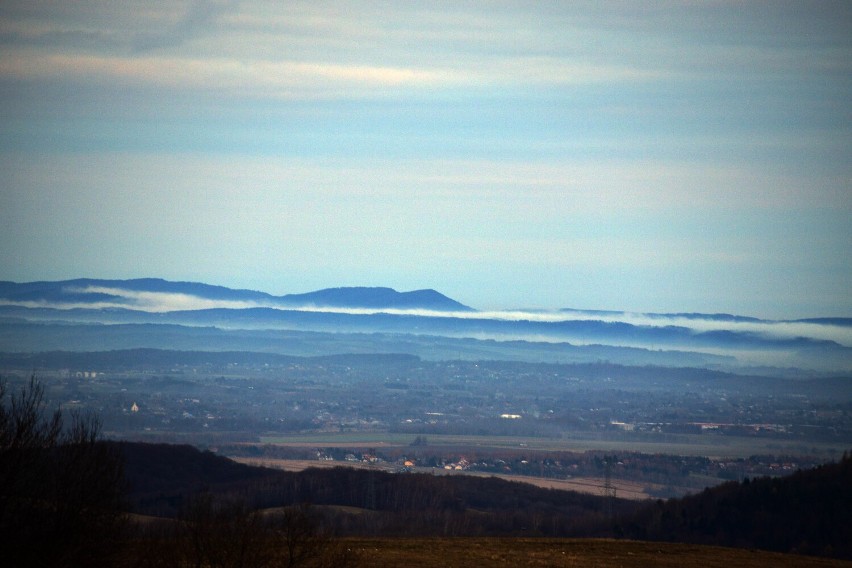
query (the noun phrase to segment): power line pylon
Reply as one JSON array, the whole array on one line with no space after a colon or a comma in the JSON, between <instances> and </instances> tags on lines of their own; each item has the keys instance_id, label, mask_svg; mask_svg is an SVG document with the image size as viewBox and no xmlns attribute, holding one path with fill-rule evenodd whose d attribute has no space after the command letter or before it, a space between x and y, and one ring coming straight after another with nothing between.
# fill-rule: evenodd
<instances>
[{"instance_id":1,"label":"power line pylon","mask_svg":"<svg viewBox=\"0 0 852 568\"><path fill-rule=\"evenodd\" d=\"M614 503L616 496L616 489L612 483L612 467L614 458L605 455L604 462L605 469L604 486L605 508L605 513L608 520L612 521L614 517Z\"/></svg>"}]
</instances>

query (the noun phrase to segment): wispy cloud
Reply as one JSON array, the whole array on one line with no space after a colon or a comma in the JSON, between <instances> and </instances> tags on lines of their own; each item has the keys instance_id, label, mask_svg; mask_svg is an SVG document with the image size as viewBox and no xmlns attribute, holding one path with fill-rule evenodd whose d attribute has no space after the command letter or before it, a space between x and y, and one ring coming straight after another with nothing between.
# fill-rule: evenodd
<instances>
[{"instance_id":1,"label":"wispy cloud","mask_svg":"<svg viewBox=\"0 0 852 568\"><path fill-rule=\"evenodd\" d=\"M108 308L124 308L150 312L164 312L188 310L197 310L218 308L237 309L260 307L261 305L254 302L211 299L188 294L155 292L148 292L106 287L89 286L85 288L69 288L67 292L81 294L103 294L116 297L117 301L100 301L92 304L78 303L67 305L61 307L95 307L99 309Z\"/></svg>"},{"instance_id":2,"label":"wispy cloud","mask_svg":"<svg viewBox=\"0 0 852 568\"><path fill-rule=\"evenodd\" d=\"M719 331L730 331L744 333L752 333L769 337L789 339L803 337L820 340L835 341L842 345L852 347L852 328L822 323L796 322L763 320L759 321L729 321L716 319L711 315L702 316L698 314L688 317L663 314L646 314L626 312L617 314L577 313L572 317L583 320L596 320L610 322L622 322L639 326L656 327L675 326L690 329L696 332Z\"/></svg>"},{"instance_id":3,"label":"wispy cloud","mask_svg":"<svg viewBox=\"0 0 852 568\"><path fill-rule=\"evenodd\" d=\"M152 8L133 18L117 11L110 19L93 15L88 21L77 14L60 17L62 11L9 9L0 22L6 41L0 77L84 82L97 81L106 87L133 86L221 92L239 98L306 99L352 98L397 95L399 91L507 88L525 90L538 87L643 81L662 77L662 72L641 63L630 64L556 52L544 41L531 33L511 34L515 21L496 12L485 16L475 7L420 12L401 6L378 12L375 6L353 4L346 8L300 5L280 11L252 3L195 2L182 9ZM516 38L505 46L507 31Z\"/></svg>"},{"instance_id":4,"label":"wispy cloud","mask_svg":"<svg viewBox=\"0 0 852 568\"><path fill-rule=\"evenodd\" d=\"M133 49L142 52L157 49L170 48L184 43L192 38L209 31L217 18L229 10L237 7L238 2L231 0L196 0L189 4L184 13L172 24L158 30L141 32L133 38Z\"/></svg>"},{"instance_id":5,"label":"wispy cloud","mask_svg":"<svg viewBox=\"0 0 852 568\"><path fill-rule=\"evenodd\" d=\"M784 16L782 8L750 10L725 4L657 7L575 5L542 5L457 3L426 9L404 4L385 6L353 1L344 5L301 3L273 4L222 0L178 3L151 3L143 7L75 3L74 7L9 1L0 12L3 59L18 63L2 67L8 74L81 80L118 78L153 87L221 89L243 96L343 98L380 94L363 88L507 89L524 91L571 86L680 81L716 81L719 76L783 78L801 73L834 75L850 68L847 53L838 44L842 17L828 9L807 14L807 23L787 31L793 38L780 35L770 22ZM825 36L816 47L804 41L808 26L821 26Z\"/></svg>"},{"instance_id":6,"label":"wispy cloud","mask_svg":"<svg viewBox=\"0 0 852 568\"><path fill-rule=\"evenodd\" d=\"M265 61L243 62L227 59L194 59L154 56L127 58L111 56L52 54L18 54L8 56L0 64L0 74L25 79L61 79L114 86L116 82L136 86L206 91L245 96L287 97L312 95L322 98L336 95L341 96L351 88L373 89L406 86L413 87L465 81L462 76L443 71L379 66L330 64L295 61Z\"/></svg>"}]
</instances>

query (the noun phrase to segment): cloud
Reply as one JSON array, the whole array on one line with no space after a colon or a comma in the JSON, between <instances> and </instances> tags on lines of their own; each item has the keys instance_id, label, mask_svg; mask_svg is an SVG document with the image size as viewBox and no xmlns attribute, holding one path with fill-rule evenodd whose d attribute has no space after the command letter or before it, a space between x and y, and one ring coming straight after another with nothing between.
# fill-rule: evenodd
<instances>
[{"instance_id":1,"label":"cloud","mask_svg":"<svg viewBox=\"0 0 852 568\"><path fill-rule=\"evenodd\" d=\"M210 29L217 18L228 10L237 7L237 2L226 0L195 0L188 7L185 13L172 25L160 30L141 32L133 38L133 46L134 50L141 52L178 46L192 38Z\"/></svg>"},{"instance_id":2,"label":"cloud","mask_svg":"<svg viewBox=\"0 0 852 568\"><path fill-rule=\"evenodd\" d=\"M662 77L659 71L644 65L554 52L531 32L517 37L511 31L514 21L498 11L484 16L475 8L422 12L397 6L389 10L358 4L345 8L304 4L274 10L250 3L194 2L183 8L153 7L131 19L131 11L111 9L111 18L99 17L83 7L77 12L65 11L11 9L0 22L6 41L0 76L97 83L105 87L142 87L214 91L242 98L297 99L343 99L397 95L399 90L489 90L500 88L527 90L541 87L643 81ZM508 36L512 49L503 49Z\"/></svg>"},{"instance_id":3,"label":"cloud","mask_svg":"<svg viewBox=\"0 0 852 568\"><path fill-rule=\"evenodd\" d=\"M150 312L163 312L220 308L231 309L241 309L259 307L263 305L254 302L242 301L232 301L204 298L187 294L137 291L117 288L90 286L83 288L69 288L67 292L81 294L104 294L117 297L117 301L104 301L91 304L82 303L62 304L61 308L76 307L94 307L98 309L111 308L124 308Z\"/></svg>"},{"instance_id":4,"label":"cloud","mask_svg":"<svg viewBox=\"0 0 852 568\"><path fill-rule=\"evenodd\" d=\"M257 61L248 63L225 59L193 59L152 56L129 58L110 56L51 54L16 54L0 62L0 74L25 79L65 78L74 81L98 82L105 85L119 82L123 84L159 88L206 90L236 94L263 95L275 97L314 92L332 87L331 93L343 92L349 86L368 88L379 88L436 84L447 79L440 71L421 71L416 69L360 65L342 65L292 61Z\"/></svg>"},{"instance_id":5,"label":"cloud","mask_svg":"<svg viewBox=\"0 0 852 568\"><path fill-rule=\"evenodd\" d=\"M632 325L654 327L674 326L687 328L699 333L711 331L730 331L742 333L752 333L769 337L789 339L804 337L819 340L833 341L848 347L852 347L852 328L848 327L819 323L776 321L767 320L759 321L726 321L715 319L710 314L703 318L699 315L687 317L664 314L646 314L625 312L618 314L606 314L592 313L573 316L578 319L628 323Z\"/></svg>"},{"instance_id":6,"label":"cloud","mask_svg":"<svg viewBox=\"0 0 852 568\"><path fill-rule=\"evenodd\" d=\"M286 63L317 67L318 89L330 66L339 67L347 74L378 69L410 72L441 79L440 87L466 86L531 88L609 83L710 79L738 75L753 81L760 75L777 79L803 73L835 75L849 69L848 42L842 22L848 9L807 10L795 15L795 25L790 25L783 7L754 10L723 4L684 6L680 3L654 7L577 5L531 6L508 2L495 6L479 3L454 3L427 9L405 4L381 5L373 3L267 3L220 1L148 3L144 6L51 3L34 7L30 3L9 1L0 13L0 28L8 55L17 48L42 46L43 54L123 58L123 67L132 68L131 61L157 55L186 69L207 63L222 68L232 64L267 69ZM251 74L244 74L246 92L252 92ZM317 89L304 91L319 96ZM786 33L777 33L782 23ZM23 56L34 52L21 49Z\"/></svg>"}]
</instances>

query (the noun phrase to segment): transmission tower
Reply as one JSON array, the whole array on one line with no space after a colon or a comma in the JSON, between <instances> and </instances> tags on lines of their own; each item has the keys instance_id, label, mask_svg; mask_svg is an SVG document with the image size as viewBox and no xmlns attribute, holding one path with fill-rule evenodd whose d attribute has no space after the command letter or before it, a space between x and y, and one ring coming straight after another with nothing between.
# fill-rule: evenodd
<instances>
[{"instance_id":1,"label":"transmission tower","mask_svg":"<svg viewBox=\"0 0 852 568\"><path fill-rule=\"evenodd\" d=\"M609 456L605 456L604 461L605 472L604 483L605 513L608 519L612 521L614 517L614 503L616 496L616 489L612 483L612 466L615 458Z\"/></svg>"}]
</instances>

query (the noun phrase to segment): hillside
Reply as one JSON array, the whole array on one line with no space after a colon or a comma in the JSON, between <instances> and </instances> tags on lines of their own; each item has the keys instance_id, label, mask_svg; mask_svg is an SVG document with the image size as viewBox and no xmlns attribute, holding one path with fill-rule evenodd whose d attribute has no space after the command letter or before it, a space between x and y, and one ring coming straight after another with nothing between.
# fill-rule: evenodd
<instances>
[{"instance_id":1,"label":"hillside","mask_svg":"<svg viewBox=\"0 0 852 568\"><path fill-rule=\"evenodd\" d=\"M605 502L602 498L573 492L552 490L499 479L467 476L436 476L425 474L400 474L340 467L289 472L249 466L187 446L121 442L119 446L125 458L131 511L138 514L173 518L198 494L208 492L220 499L245 501L252 509L270 509L309 502L323 518L323 525L340 535L397 536L566 536L600 531ZM636 503L619 499L614 502L614 511L626 514L636 510Z\"/></svg>"},{"instance_id":2,"label":"hillside","mask_svg":"<svg viewBox=\"0 0 852 568\"><path fill-rule=\"evenodd\" d=\"M845 456L839 463L829 464L781 478L761 478L730 483L707 489L699 494L665 502L661 501L647 507L628 520L624 520L620 529L625 537L647 540L660 540L754 548L784 552L794 552L852 559L852 457Z\"/></svg>"},{"instance_id":3,"label":"hillside","mask_svg":"<svg viewBox=\"0 0 852 568\"><path fill-rule=\"evenodd\" d=\"M723 485L686 498L640 504L618 499L609 503L604 498L536 487L494 478L400 474L338 467L290 472L247 466L188 446L121 443L130 488L129 499L133 512L173 518L194 496L206 491L222 499L241 499L253 509L269 509L310 502L324 527L339 536L402 537L603 537L610 536L647 541L664 541L766 550L851 559L852 546L852 458L783 478L764 478ZM617 521L608 521L609 504Z\"/></svg>"}]
</instances>

